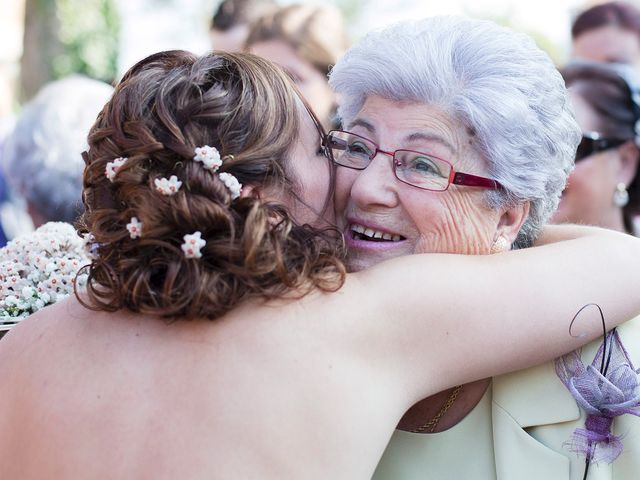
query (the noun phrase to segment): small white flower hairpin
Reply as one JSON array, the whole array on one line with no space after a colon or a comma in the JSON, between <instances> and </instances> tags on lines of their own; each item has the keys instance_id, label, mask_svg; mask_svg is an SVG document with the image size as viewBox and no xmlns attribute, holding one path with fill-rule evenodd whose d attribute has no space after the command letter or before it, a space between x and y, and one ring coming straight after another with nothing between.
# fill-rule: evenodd
<instances>
[{"instance_id":1,"label":"small white flower hairpin","mask_svg":"<svg viewBox=\"0 0 640 480\"><path fill-rule=\"evenodd\" d=\"M234 200L240 196L242 190L242 186L239 182L236 177L229 173L223 172L219 174L220 180L224 183L229 190L231 194L232 200Z\"/></svg>"},{"instance_id":2,"label":"small white flower hairpin","mask_svg":"<svg viewBox=\"0 0 640 480\"><path fill-rule=\"evenodd\" d=\"M112 182L113 182L118 171L126 162L129 159L125 157L119 157L110 162L108 162L105 169L105 176Z\"/></svg>"},{"instance_id":3,"label":"small white flower hairpin","mask_svg":"<svg viewBox=\"0 0 640 480\"><path fill-rule=\"evenodd\" d=\"M195 148L195 155L193 158L194 161L203 163L204 167L212 171L212 172L216 172L222 164L223 162L220 156L219 152L215 147L211 147L207 145L203 145L205 146Z\"/></svg>"},{"instance_id":4,"label":"small white flower hairpin","mask_svg":"<svg viewBox=\"0 0 640 480\"><path fill-rule=\"evenodd\" d=\"M157 191L162 194L169 196L174 194L181 188L182 182L178 180L177 176L173 175L168 179L164 178L155 179L154 182Z\"/></svg>"},{"instance_id":5,"label":"small white flower hairpin","mask_svg":"<svg viewBox=\"0 0 640 480\"><path fill-rule=\"evenodd\" d=\"M97 260L99 257L98 251L99 245L96 241L95 236L89 232L82 236L83 245L83 249L85 254L89 259L93 260Z\"/></svg>"},{"instance_id":6,"label":"small white flower hairpin","mask_svg":"<svg viewBox=\"0 0 640 480\"><path fill-rule=\"evenodd\" d=\"M184 241L181 247L183 251L186 258L193 258L198 259L202 257L201 249L206 245L206 241L201 238L201 231L197 231L192 234L187 234L183 236Z\"/></svg>"},{"instance_id":7,"label":"small white flower hairpin","mask_svg":"<svg viewBox=\"0 0 640 480\"><path fill-rule=\"evenodd\" d=\"M142 232L142 222L140 222L136 216L132 217L130 222L126 225L126 227L129 232L131 239L135 239L140 237Z\"/></svg>"}]
</instances>

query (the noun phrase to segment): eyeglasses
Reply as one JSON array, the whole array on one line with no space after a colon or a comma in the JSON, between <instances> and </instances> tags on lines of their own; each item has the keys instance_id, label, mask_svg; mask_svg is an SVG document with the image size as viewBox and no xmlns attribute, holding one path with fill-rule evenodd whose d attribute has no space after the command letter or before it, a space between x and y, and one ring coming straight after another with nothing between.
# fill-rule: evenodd
<instances>
[{"instance_id":1,"label":"eyeglasses","mask_svg":"<svg viewBox=\"0 0 640 480\"><path fill-rule=\"evenodd\" d=\"M495 180L470 174L455 171L452 165L447 161L426 153L411 150L401 149L390 152L381 150L378 145L366 138L346 131L332 130L325 138L325 145L334 163L341 166L357 170L364 170L378 153L382 153L393 158L393 170L397 179L404 183L421 189L433 191L446 191L450 184L461 185L491 189L502 189L500 183Z\"/></svg>"},{"instance_id":2,"label":"eyeglasses","mask_svg":"<svg viewBox=\"0 0 640 480\"><path fill-rule=\"evenodd\" d=\"M594 132L586 132L588 133L583 133L581 141L577 148L575 159L575 162L582 160L598 152L618 147L628 141L628 139L623 139L605 138L600 133Z\"/></svg>"}]
</instances>

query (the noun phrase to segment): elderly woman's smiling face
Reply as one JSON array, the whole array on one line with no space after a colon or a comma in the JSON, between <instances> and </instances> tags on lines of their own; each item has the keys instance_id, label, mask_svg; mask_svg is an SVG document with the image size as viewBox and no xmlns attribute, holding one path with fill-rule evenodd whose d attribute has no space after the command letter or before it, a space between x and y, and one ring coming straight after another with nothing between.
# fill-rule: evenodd
<instances>
[{"instance_id":1,"label":"elderly woman's smiling face","mask_svg":"<svg viewBox=\"0 0 640 480\"><path fill-rule=\"evenodd\" d=\"M485 189L451 184L446 191L428 191L400 182L393 173L391 156L379 153L363 171L337 166L336 207L339 226L344 232L349 253L349 268L355 272L395 256L427 252L481 254L489 253L503 220L503 212L488 208L484 199ZM386 151L406 149L422 152L449 161L457 171L487 177L486 166L474 149L474 139L472 135L437 108L423 104L400 103L377 96L370 96L356 118L344 127L348 131L369 139Z\"/></svg>"}]
</instances>

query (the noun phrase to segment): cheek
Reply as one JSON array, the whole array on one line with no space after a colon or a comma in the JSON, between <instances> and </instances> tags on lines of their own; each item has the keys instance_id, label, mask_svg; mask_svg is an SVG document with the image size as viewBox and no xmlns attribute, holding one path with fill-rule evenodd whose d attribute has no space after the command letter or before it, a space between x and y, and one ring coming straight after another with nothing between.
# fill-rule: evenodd
<instances>
[{"instance_id":1,"label":"cheek","mask_svg":"<svg viewBox=\"0 0 640 480\"><path fill-rule=\"evenodd\" d=\"M342 167L337 167L335 176L336 182L334 196L334 202L337 215L339 219L345 212L349 199L351 190L356 177L359 172Z\"/></svg>"},{"instance_id":2,"label":"cheek","mask_svg":"<svg viewBox=\"0 0 640 480\"><path fill-rule=\"evenodd\" d=\"M431 216L423 216L417 225L420 232L420 240L416 246L417 252L431 252L469 254L485 254L489 253L498 221L498 213L485 207L481 193L453 192L443 193L436 208L430 211Z\"/></svg>"},{"instance_id":3,"label":"cheek","mask_svg":"<svg viewBox=\"0 0 640 480\"><path fill-rule=\"evenodd\" d=\"M306 205L319 212L327 197L330 185L330 172L327 162L323 162L323 159L317 158L307 149L296 149L294 159L295 164L288 168L288 175L293 182L293 189L295 193Z\"/></svg>"},{"instance_id":4,"label":"cheek","mask_svg":"<svg viewBox=\"0 0 640 480\"><path fill-rule=\"evenodd\" d=\"M333 198L328 197L330 189L330 178L328 169L322 169L306 168L303 173L299 174L295 187L296 193L302 202L296 202L293 208L294 216L299 223L309 223L313 225L318 226L327 222L332 226L335 222L335 215L334 211Z\"/></svg>"},{"instance_id":5,"label":"cheek","mask_svg":"<svg viewBox=\"0 0 640 480\"><path fill-rule=\"evenodd\" d=\"M306 183L308 190L312 197L310 204L321 208L326 200L330 189L331 173L329 164L321 158L315 158L314 164L315 168L309 168L306 173L307 179Z\"/></svg>"}]
</instances>

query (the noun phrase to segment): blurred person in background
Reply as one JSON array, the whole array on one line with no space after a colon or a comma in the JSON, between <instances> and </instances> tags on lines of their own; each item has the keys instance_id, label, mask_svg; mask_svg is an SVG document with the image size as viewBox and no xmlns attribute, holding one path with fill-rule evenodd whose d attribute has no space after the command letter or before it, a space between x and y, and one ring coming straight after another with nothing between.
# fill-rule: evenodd
<instances>
[{"instance_id":1,"label":"blurred person in background","mask_svg":"<svg viewBox=\"0 0 640 480\"><path fill-rule=\"evenodd\" d=\"M571 29L573 57L603 62L626 63L640 66L640 9L630 3L614 1L592 7L579 14L574 21Z\"/></svg>"},{"instance_id":2,"label":"blurred person in background","mask_svg":"<svg viewBox=\"0 0 640 480\"><path fill-rule=\"evenodd\" d=\"M97 115L111 95L113 88L106 83L78 76L73 76L46 85L33 100L27 103L17 117L14 129L7 138L3 149L2 166L8 183L12 190L26 202L26 208L35 227L50 221L60 221L72 223L81 212L82 174L85 166L80 152L85 151L87 134Z\"/></svg>"},{"instance_id":3,"label":"blurred person in background","mask_svg":"<svg viewBox=\"0 0 640 480\"><path fill-rule=\"evenodd\" d=\"M583 137L577 151L575 168L568 179L568 184L562 195L560 205L553 218L555 222L585 223L634 234L633 218L640 212L640 181L638 177L638 165L640 154L640 78L633 67L626 65L573 61L562 72L569 90L577 120L583 132Z\"/></svg>"},{"instance_id":4,"label":"blurred person in background","mask_svg":"<svg viewBox=\"0 0 640 480\"><path fill-rule=\"evenodd\" d=\"M292 78L326 128L335 124L335 97L328 84L327 76L330 69L342 55L348 46L348 41L343 18L338 10L329 6L318 6L294 4L279 9L259 19L252 27L246 45L247 50L282 66Z\"/></svg>"},{"instance_id":5,"label":"blurred person in background","mask_svg":"<svg viewBox=\"0 0 640 480\"><path fill-rule=\"evenodd\" d=\"M260 17L277 7L273 0L223 0L219 5L212 18L210 28L210 37L213 50L221 50L233 52L241 51L243 48L250 30L250 25Z\"/></svg>"}]
</instances>

